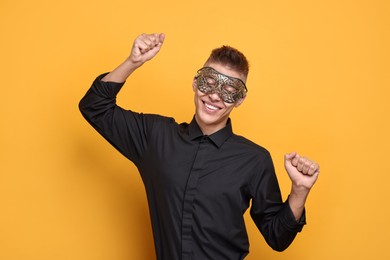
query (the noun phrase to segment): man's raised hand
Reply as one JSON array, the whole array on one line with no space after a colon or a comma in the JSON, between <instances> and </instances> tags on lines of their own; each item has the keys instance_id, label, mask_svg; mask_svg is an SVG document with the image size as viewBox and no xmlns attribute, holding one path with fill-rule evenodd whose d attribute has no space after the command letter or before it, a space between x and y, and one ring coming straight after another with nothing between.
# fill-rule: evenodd
<instances>
[{"instance_id":1,"label":"man's raised hand","mask_svg":"<svg viewBox=\"0 0 390 260\"><path fill-rule=\"evenodd\" d=\"M319 170L319 165L315 162L307 158L299 156L296 152L285 155L285 167L292 182L294 186L304 188L310 190L316 181L318 177L320 169Z\"/></svg>"},{"instance_id":2,"label":"man's raised hand","mask_svg":"<svg viewBox=\"0 0 390 260\"><path fill-rule=\"evenodd\" d=\"M165 38L165 36L163 33L145 34L146 33L139 35L134 41L130 56L129 57L130 61L140 66L147 61L151 59L158 53L161 48Z\"/></svg>"},{"instance_id":3,"label":"man's raised hand","mask_svg":"<svg viewBox=\"0 0 390 260\"><path fill-rule=\"evenodd\" d=\"M160 50L165 38L165 35L161 33L160 34L154 33L156 34L143 34L137 37L134 41L132 49L130 54L123 63L122 63L112 71L105 76L102 80L106 82L108 81L121 83L125 82L128 77L145 62L153 58Z\"/></svg>"}]
</instances>

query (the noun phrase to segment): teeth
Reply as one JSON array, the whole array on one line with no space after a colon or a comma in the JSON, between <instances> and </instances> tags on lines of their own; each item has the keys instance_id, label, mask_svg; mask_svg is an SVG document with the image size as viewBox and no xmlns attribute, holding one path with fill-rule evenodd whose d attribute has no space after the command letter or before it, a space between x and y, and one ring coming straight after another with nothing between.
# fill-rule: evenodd
<instances>
[{"instance_id":1,"label":"teeth","mask_svg":"<svg viewBox=\"0 0 390 260\"><path fill-rule=\"evenodd\" d=\"M209 104L205 103L205 105L208 109L213 110L217 110L218 108L218 107L213 106Z\"/></svg>"}]
</instances>

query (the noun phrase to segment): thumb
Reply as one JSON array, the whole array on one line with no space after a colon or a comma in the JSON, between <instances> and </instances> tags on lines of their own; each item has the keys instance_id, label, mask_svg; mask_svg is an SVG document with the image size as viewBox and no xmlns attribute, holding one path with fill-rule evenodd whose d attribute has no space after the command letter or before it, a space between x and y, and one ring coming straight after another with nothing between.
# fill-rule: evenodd
<instances>
[{"instance_id":1,"label":"thumb","mask_svg":"<svg viewBox=\"0 0 390 260\"><path fill-rule=\"evenodd\" d=\"M290 161L295 157L297 153L295 152L291 152L293 153L289 153L285 154L285 161Z\"/></svg>"},{"instance_id":2,"label":"thumb","mask_svg":"<svg viewBox=\"0 0 390 260\"><path fill-rule=\"evenodd\" d=\"M163 44L163 43L165 39L165 34L164 33L160 33L159 36L159 43L162 44Z\"/></svg>"}]
</instances>

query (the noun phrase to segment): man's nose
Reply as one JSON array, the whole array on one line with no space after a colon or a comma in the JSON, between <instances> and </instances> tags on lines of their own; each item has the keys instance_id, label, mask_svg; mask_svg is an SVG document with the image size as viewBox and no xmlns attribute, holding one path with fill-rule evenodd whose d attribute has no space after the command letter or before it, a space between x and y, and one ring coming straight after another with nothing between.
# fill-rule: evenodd
<instances>
[{"instance_id":1,"label":"man's nose","mask_svg":"<svg viewBox=\"0 0 390 260\"><path fill-rule=\"evenodd\" d=\"M221 100L221 99L220 95L218 91L215 90L211 92L210 91L209 96L211 100L216 102Z\"/></svg>"}]
</instances>

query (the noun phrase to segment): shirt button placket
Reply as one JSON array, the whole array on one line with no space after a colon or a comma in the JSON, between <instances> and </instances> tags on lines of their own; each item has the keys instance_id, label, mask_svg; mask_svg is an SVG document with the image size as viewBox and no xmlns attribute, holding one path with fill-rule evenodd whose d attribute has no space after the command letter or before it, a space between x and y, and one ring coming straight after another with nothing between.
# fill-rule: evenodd
<instances>
[{"instance_id":1,"label":"shirt button placket","mask_svg":"<svg viewBox=\"0 0 390 260\"><path fill-rule=\"evenodd\" d=\"M203 136L200 141L197 152L194 160L193 165L188 178L185 192L184 197L183 213L182 224L182 260L190 260L192 255L192 228L193 212L194 208L193 204L196 196L198 179L203 166L204 160L206 155L207 143L208 137Z\"/></svg>"}]
</instances>

